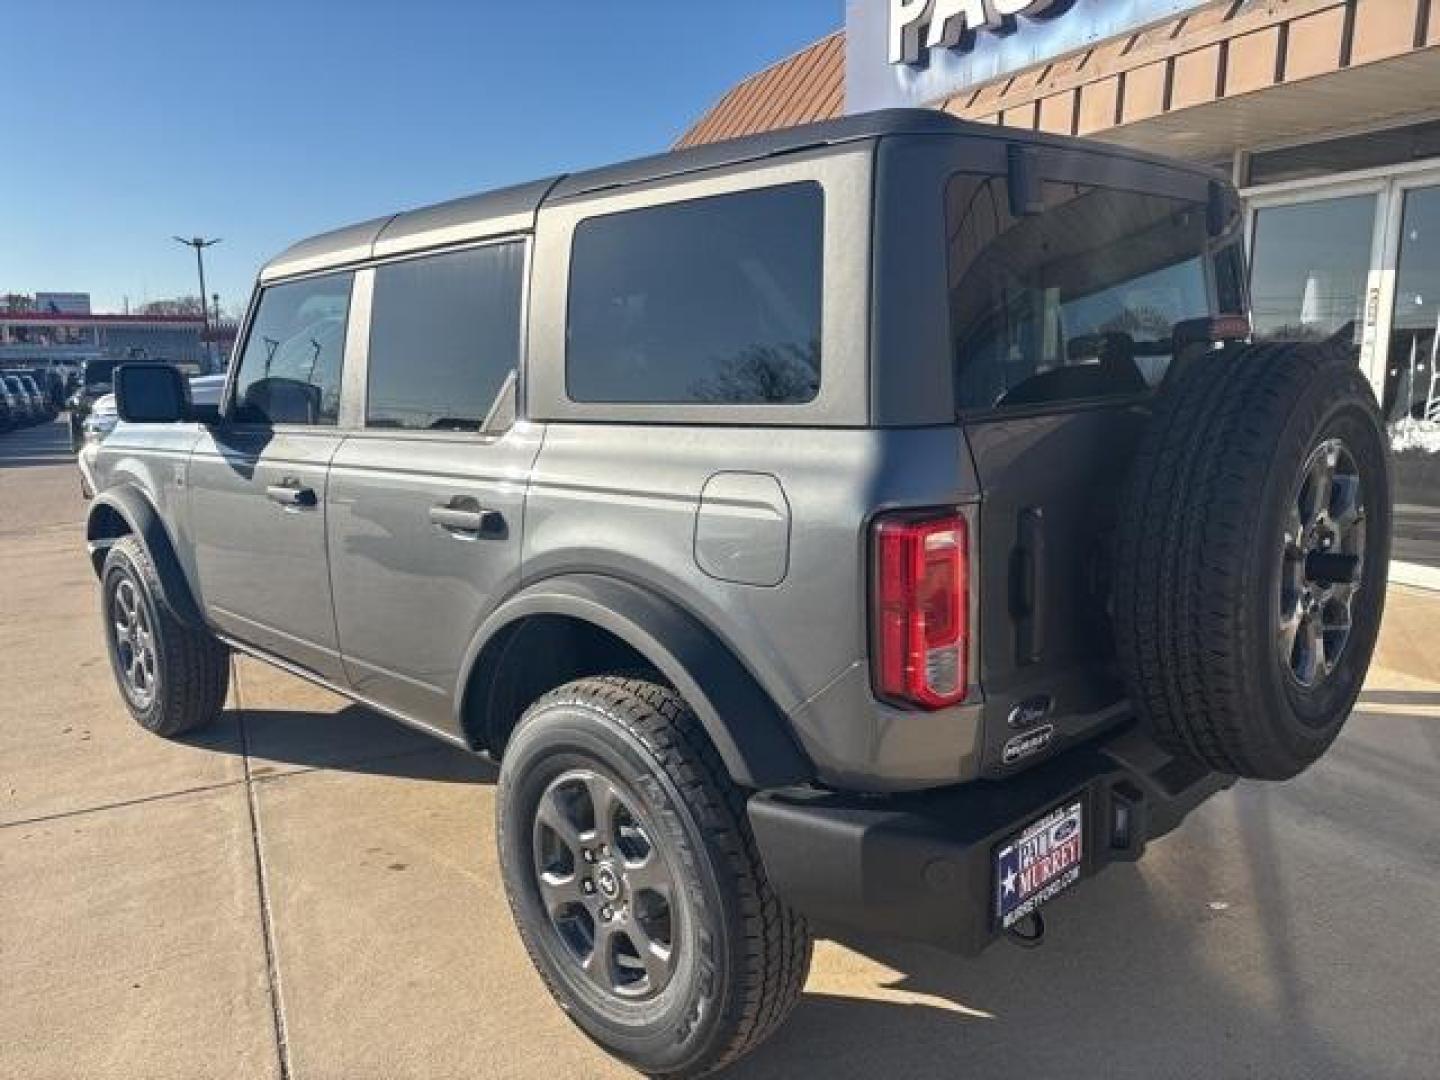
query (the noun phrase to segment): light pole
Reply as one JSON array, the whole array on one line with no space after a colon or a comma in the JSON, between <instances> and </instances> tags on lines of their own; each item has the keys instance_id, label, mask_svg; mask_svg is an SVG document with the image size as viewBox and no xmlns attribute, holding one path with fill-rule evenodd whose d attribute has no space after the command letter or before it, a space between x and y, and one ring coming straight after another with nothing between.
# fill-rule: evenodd
<instances>
[{"instance_id":1,"label":"light pole","mask_svg":"<svg viewBox=\"0 0 1440 1080\"><path fill-rule=\"evenodd\" d=\"M213 306L213 333L218 342L222 319L221 318L220 297L219 292L212 294ZM223 367L228 359L217 346L214 366L218 369Z\"/></svg>"},{"instance_id":2,"label":"light pole","mask_svg":"<svg viewBox=\"0 0 1440 1080\"><path fill-rule=\"evenodd\" d=\"M207 295L203 261L203 249L220 242L222 238L213 238L209 239L197 236L188 239L177 235L172 238L178 243L195 249L199 279L199 296L202 315L204 338L204 350L203 350L205 373L208 374L212 366L209 309L206 299Z\"/></svg>"}]
</instances>

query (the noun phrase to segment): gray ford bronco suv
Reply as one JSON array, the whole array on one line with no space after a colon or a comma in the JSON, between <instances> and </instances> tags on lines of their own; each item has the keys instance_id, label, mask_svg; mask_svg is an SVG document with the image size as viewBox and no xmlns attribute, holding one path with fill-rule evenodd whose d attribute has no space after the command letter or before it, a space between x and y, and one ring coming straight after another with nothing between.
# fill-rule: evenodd
<instances>
[{"instance_id":1,"label":"gray ford bronco suv","mask_svg":"<svg viewBox=\"0 0 1440 1080\"><path fill-rule=\"evenodd\" d=\"M226 699L231 650L256 656L499 763L498 853L516 926L558 1004L606 1050L652 1075L698 1076L737 1058L775 1030L801 995L815 926L909 937L970 954L1003 936L1039 937L1041 905L1115 861L1133 860L1199 803L1241 778L1285 779L1317 759L1337 735L1360 689L1380 624L1389 549L1389 481L1376 404L1352 357L1330 345L1250 342L1237 196L1219 174L1114 147L902 111L870 114L564 176L369 221L298 243L262 269L219 406L196 406L173 368L127 364L115 376L121 423L99 450L88 534L114 670L126 704L145 729L174 737L216 720Z\"/></svg>"}]
</instances>

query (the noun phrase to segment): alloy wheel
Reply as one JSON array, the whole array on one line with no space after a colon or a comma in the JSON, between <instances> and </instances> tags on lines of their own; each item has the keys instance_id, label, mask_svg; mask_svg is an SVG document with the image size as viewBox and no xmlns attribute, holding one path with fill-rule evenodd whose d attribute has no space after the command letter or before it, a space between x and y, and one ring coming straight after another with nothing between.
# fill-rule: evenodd
<instances>
[{"instance_id":1,"label":"alloy wheel","mask_svg":"<svg viewBox=\"0 0 1440 1080\"><path fill-rule=\"evenodd\" d=\"M551 781L540 796L533 825L534 874L542 906L566 953L589 982L608 994L630 1001L653 998L669 983L677 964L678 896L673 873L654 841L652 831L634 808L638 801L620 782L593 769L569 769Z\"/></svg>"},{"instance_id":2,"label":"alloy wheel","mask_svg":"<svg viewBox=\"0 0 1440 1080\"><path fill-rule=\"evenodd\" d=\"M146 708L154 698L156 675L156 660L154 636L147 609L132 578L124 577L115 588L111 602L111 626L119 670L127 692L139 708Z\"/></svg>"},{"instance_id":3,"label":"alloy wheel","mask_svg":"<svg viewBox=\"0 0 1440 1080\"><path fill-rule=\"evenodd\" d=\"M1277 641L1282 663L1292 679L1307 690L1320 684L1335 669L1350 639L1355 597L1361 588L1366 526L1365 495L1355 458L1340 438L1323 440L1307 458L1289 510L1281 556Z\"/></svg>"}]
</instances>

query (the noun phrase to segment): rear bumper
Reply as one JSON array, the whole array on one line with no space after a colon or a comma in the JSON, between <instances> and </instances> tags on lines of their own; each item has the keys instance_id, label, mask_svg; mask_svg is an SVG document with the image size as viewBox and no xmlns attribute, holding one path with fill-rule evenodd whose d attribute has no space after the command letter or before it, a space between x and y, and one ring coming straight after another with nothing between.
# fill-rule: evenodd
<instances>
[{"instance_id":1,"label":"rear bumper","mask_svg":"<svg viewBox=\"0 0 1440 1080\"><path fill-rule=\"evenodd\" d=\"M1101 741L1074 748L1044 764L1003 781L979 781L934 792L881 797L792 789L761 792L749 800L749 815L770 882L787 902L819 923L922 941L966 954L976 954L1002 933L993 909L992 855L997 845L1060 804L1082 801L1086 825L1081 877L1086 879L1113 862L1137 860L1150 840L1168 832L1205 799L1234 783L1234 778L1170 756L1132 727Z\"/></svg>"}]
</instances>

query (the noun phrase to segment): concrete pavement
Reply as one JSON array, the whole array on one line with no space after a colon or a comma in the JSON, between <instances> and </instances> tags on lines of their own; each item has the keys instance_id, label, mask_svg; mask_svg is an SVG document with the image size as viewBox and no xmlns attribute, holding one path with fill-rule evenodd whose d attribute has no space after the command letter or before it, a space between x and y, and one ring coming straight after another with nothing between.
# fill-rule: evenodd
<instances>
[{"instance_id":1,"label":"concrete pavement","mask_svg":"<svg viewBox=\"0 0 1440 1080\"><path fill-rule=\"evenodd\" d=\"M0 436L0 1075L8 1078L291 1077L301 1079L631 1076L588 1044L551 1004L514 935L493 857L493 769L258 663L239 661L229 709L218 729L178 744L151 737L130 722L111 683L79 526L84 511L61 427ZM733 1076L1432 1077L1440 1074L1440 1046L1432 1019L1440 994L1440 689L1436 681L1440 602L1393 589L1379 666L1343 739L1319 766L1289 785L1243 784L1210 803L1136 867L1117 867L1053 907L1046 947L1030 953L1000 944L975 962L882 941L822 942L805 997L787 1028Z\"/></svg>"}]
</instances>

